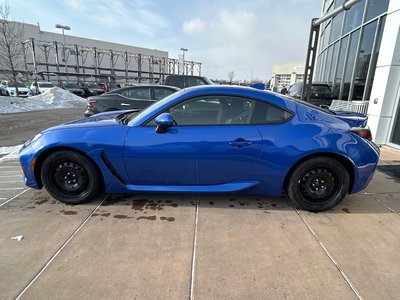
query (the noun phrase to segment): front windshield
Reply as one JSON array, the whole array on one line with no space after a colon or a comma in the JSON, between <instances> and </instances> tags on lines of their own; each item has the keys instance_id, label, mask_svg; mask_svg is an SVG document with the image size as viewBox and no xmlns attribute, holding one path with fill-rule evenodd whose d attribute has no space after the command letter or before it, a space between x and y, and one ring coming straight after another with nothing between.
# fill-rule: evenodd
<instances>
[{"instance_id":1,"label":"front windshield","mask_svg":"<svg viewBox=\"0 0 400 300\"><path fill-rule=\"evenodd\" d=\"M150 115L155 111L165 104L169 102L170 100L178 97L182 95L185 91L186 90L180 90L166 97L161 100L156 102L145 109L135 116L128 124L129 125L130 125L140 119L144 116L146 115Z\"/></svg>"}]
</instances>

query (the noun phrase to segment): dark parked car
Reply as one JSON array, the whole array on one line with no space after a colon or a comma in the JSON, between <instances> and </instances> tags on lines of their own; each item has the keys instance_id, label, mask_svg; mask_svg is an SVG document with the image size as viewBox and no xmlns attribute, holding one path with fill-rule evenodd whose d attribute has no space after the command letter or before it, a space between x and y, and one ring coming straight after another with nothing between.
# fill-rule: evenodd
<instances>
[{"instance_id":1,"label":"dark parked car","mask_svg":"<svg viewBox=\"0 0 400 300\"><path fill-rule=\"evenodd\" d=\"M85 96L87 97L91 96L95 96L103 94L104 92L100 85L96 83L93 82L89 83L82 83L84 82L78 84L78 86L85 92Z\"/></svg>"},{"instance_id":2,"label":"dark parked car","mask_svg":"<svg viewBox=\"0 0 400 300\"><path fill-rule=\"evenodd\" d=\"M68 82L64 82L61 84L61 88L65 89L74 94L81 97L85 97L85 93L83 89L79 87L80 86L76 83Z\"/></svg>"},{"instance_id":3,"label":"dark parked car","mask_svg":"<svg viewBox=\"0 0 400 300\"><path fill-rule=\"evenodd\" d=\"M140 86L133 86L117 89L99 96L92 96L87 99L87 108L84 114L87 117L102 112L119 110L130 109L142 109L152 104L158 100L160 100L181 89L175 87L158 85L142 85Z\"/></svg>"},{"instance_id":4,"label":"dark parked car","mask_svg":"<svg viewBox=\"0 0 400 300\"><path fill-rule=\"evenodd\" d=\"M372 141L369 129L353 128L346 118L337 116L318 107L275 93L250 88L214 85L188 88L177 92L159 101L139 113L131 110L104 113L81 120L77 120L42 131L24 144L19 153L25 184L34 189L45 187L51 196L66 203L77 204L92 200L99 193L117 193L121 194L146 192L169 193L239 193L280 197L284 190L294 206L311 211L322 211L337 205L346 195L363 191L371 180L379 160L379 149ZM347 200L356 203L356 198Z\"/></svg>"},{"instance_id":5,"label":"dark parked car","mask_svg":"<svg viewBox=\"0 0 400 300\"><path fill-rule=\"evenodd\" d=\"M183 75L170 75L166 77L164 85L173 86L181 88L184 88L192 86L207 85L213 85L214 83L210 80L208 78L199 76Z\"/></svg>"},{"instance_id":6,"label":"dark parked car","mask_svg":"<svg viewBox=\"0 0 400 300\"><path fill-rule=\"evenodd\" d=\"M312 83L310 98L309 102L313 104L318 106L323 105L327 105L328 107L331 103L333 99L333 95L331 89L328 84L324 83ZM302 94L304 84L302 83L295 83L289 88L288 95L294 98L300 99Z\"/></svg>"}]
</instances>

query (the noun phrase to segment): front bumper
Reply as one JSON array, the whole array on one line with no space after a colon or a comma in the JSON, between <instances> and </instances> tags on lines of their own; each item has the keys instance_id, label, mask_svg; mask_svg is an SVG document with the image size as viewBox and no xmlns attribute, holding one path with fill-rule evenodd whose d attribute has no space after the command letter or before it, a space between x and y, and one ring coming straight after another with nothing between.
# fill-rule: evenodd
<instances>
[{"instance_id":1,"label":"front bumper","mask_svg":"<svg viewBox=\"0 0 400 300\"><path fill-rule=\"evenodd\" d=\"M20 151L19 156L20 164L24 174L23 179L26 186L36 189L41 189L42 185L37 182L34 172L34 166L36 159L35 155L36 153L33 148L29 145L28 146L24 146Z\"/></svg>"}]
</instances>

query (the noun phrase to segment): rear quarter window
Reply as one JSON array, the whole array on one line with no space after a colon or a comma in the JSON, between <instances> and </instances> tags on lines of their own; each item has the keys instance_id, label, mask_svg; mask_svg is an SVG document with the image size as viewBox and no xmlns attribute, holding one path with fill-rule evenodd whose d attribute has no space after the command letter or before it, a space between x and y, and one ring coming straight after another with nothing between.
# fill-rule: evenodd
<instances>
[{"instance_id":1,"label":"rear quarter window","mask_svg":"<svg viewBox=\"0 0 400 300\"><path fill-rule=\"evenodd\" d=\"M290 119L293 115L293 113L284 109L269 103L261 101L257 101L254 111L252 120L252 124L260 124L258 125L267 124L276 124L283 123Z\"/></svg>"}]
</instances>

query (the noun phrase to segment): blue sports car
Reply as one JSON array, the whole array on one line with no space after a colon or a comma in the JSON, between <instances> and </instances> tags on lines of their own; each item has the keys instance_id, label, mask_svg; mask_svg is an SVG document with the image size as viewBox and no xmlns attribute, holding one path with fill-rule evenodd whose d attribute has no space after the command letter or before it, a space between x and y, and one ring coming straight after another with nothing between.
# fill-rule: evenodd
<instances>
[{"instance_id":1,"label":"blue sports car","mask_svg":"<svg viewBox=\"0 0 400 300\"><path fill-rule=\"evenodd\" d=\"M367 186L373 176L379 157L379 148L372 142L369 129L365 127L366 119L356 115L336 114L306 103L279 94L250 88L227 86L201 86L181 90L159 101L142 111L118 111L100 114L47 129L39 133L26 143L20 152L20 162L24 172L26 186L39 189L44 186L53 197L67 203L80 203L92 200L98 193L159 192L231 193L235 192L273 196L287 194L294 206L311 211L323 211L336 205L349 193L359 192Z\"/></svg>"}]
</instances>

